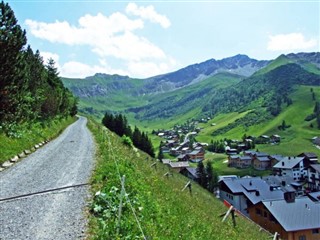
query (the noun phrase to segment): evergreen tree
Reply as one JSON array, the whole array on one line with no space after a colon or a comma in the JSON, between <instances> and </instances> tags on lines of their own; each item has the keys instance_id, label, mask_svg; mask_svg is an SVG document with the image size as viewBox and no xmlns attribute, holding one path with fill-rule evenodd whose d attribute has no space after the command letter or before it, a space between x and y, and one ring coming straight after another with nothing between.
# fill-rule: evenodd
<instances>
[{"instance_id":1,"label":"evergreen tree","mask_svg":"<svg viewBox=\"0 0 320 240\"><path fill-rule=\"evenodd\" d=\"M19 116L15 115L19 105L17 97L19 86L19 80L21 80L21 70L19 67L22 62L22 54L23 48L27 42L26 35L25 31L22 30L15 16L13 11L9 5L1 0L0 5L0 45L1 49L0 60L0 122L7 121L17 121Z\"/></svg>"},{"instance_id":2,"label":"evergreen tree","mask_svg":"<svg viewBox=\"0 0 320 240\"><path fill-rule=\"evenodd\" d=\"M158 158L162 163L162 161L164 157L163 150L162 149L163 143L161 140L159 147Z\"/></svg>"},{"instance_id":3,"label":"evergreen tree","mask_svg":"<svg viewBox=\"0 0 320 240\"><path fill-rule=\"evenodd\" d=\"M208 184L207 178L204 165L202 161L200 162L199 162L197 167L196 172L199 178L199 183L202 187L207 188Z\"/></svg>"},{"instance_id":4,"label":"evergreen tree","mask_svg":"<svg viewBox=\"0 0 320 240\"><path fill-rule=\"evenodd\" d=\"M210 162L206 165L206 169L208 185L207 187L208 191L213 192L214 192L215 188L217 187L218 181L218 177L216 173L214 171L212 167L212 163Z\"/></svg>"}]
</instances>

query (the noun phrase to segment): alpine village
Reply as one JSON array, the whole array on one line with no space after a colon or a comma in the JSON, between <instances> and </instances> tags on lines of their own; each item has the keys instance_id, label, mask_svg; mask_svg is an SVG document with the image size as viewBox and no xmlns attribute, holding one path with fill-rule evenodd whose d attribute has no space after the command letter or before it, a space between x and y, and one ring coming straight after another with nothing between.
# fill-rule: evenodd
<instances>
[{"instance_id":1,"label":"alpine village","mask_svg":"<svg viewBox=\"0 0 320 240\"><path fill-rule=\"evenodd\" d=\"M84 78L67 78L59 75L56 63L51 57L47 63L38 50L34 51L27 43L26 32L20 25L8 3L1 1L0 9L0 185L4 184L6 172L13 171L35 154L51 144L67 126L85 117L95 145L94 163L90 178L85 215L89 225L82 231L83 237L73 236L69 239L258 239L320 240L320 52L305 52L282 54L271 60L257 60L241 54L218 60L211 59L164 74L146 78L136 78L115 74L98 73ZM7 223L0 216L0 239L21 239L1 235L1 231ZM9 200L0 195L0 215ZM13 218L9 222L18 221Z\"/></svg>"}]
</instances>

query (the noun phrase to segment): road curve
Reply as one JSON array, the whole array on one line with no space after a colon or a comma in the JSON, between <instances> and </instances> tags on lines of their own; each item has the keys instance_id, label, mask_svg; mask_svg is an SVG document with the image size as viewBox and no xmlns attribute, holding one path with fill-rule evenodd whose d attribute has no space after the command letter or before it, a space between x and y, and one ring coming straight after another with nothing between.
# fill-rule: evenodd
<instances>
[{"instance_id":1,"label":"road curve","mask_svg":"<svg viewBox=\"0 0 320 240\"><path fill-rule=\"evenodd\" d=\"M73 185L88 183L94 163L94 144L92 136L86 126L87 119L81 116L76 122L71 125L57 138L12 167L0 173L0 199L63 187ZM86 200L89 196L89 190L87 186L72 188L6 201L0 201L0 240L19 239L45 240L54 239L82 239L85 237L86 225L85 211Z\"/></svg>"}]
</instances>

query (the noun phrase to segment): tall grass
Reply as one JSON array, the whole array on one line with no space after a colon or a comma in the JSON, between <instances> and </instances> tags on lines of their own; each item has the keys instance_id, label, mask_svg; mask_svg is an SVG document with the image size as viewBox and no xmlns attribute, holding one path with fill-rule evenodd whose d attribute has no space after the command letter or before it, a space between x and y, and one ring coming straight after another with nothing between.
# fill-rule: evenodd
<instances>
[{"instance_id":1,"label":"tall grass","mask_svg":"<svg viewBox=\"0 0 320 240\"><path fill-rule=\"evenodd\" d=\"M259 227L241 217L237 217L237 225L234 229L231 219L222 224L220 215L228 209L210 193L192 182L192 195L188 190L182 191L182 189L189 180L180 174L172 172L173 176L165 176L169 169L161 163L157 162L144 153L133 149L124 145L119 137L105 129L100 125L90 120L89 127L95 138L97 145L97 164L92 179L93 193L100 191L95 197L91 207L92 212L90 224L90 239L143 239L143 234L148 239L201 239L205 240L212 239L269 239L269 235L259 231ZM120 196L120 177L125 175L125 190L133 205L138 220L141 225L140 229L126 198L124 198L122 211L120 228L118 228L118 208L116 199Z\"/></svg>"}]
</instances>

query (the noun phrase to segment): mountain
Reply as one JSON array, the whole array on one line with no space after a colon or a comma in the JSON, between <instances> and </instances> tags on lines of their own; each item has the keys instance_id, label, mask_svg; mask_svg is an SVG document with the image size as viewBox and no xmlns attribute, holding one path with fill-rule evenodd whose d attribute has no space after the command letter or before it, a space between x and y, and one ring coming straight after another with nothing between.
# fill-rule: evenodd
<instances>
[{"instance_id":1,"label":"mountain","mask_svg":"<svg viewBox=\"0 0 320 240\"><path fill-rule=\"evenodd\" d=\"M226 72L239 75L246 77L252 75L253 73L267 65L270 61L260 61L252 59L245 55L239 55L238 55L220 60L211 59L201 63L188 66L177 71L157 76L147 79L148 83L146 85L148 89L152 89L157 92L163 89L170 89L172 90L190 85L201 81L207 78L216 74Z\"/></svg>"},{"instance_id":2,"label":"mountain","mask_svg":"<svg viewBox=\"0 0 320 240\"><path fill-rule=\"evenodd\" d=\"M281 55L273 61L260 61L252 59L245 55L238 55L220 60L211 59L198 64L191 65L174 72L145 79L133 79L127 76L99 74L83 79L63 79L64 85L80 98L80 111L101 117L106 110L117 112L121 111L127 113L136 121L148 121L158 119L172 119L189 116L192 111L193 116L211 116L224 112L253 110L259 118L253 122L258 121L278 115L285 106L291 104L290 95L296 85L319 86L320 69L317 67L319 63L319 53L300 53L296 54Z\"/></svg>"}]
</instances>

